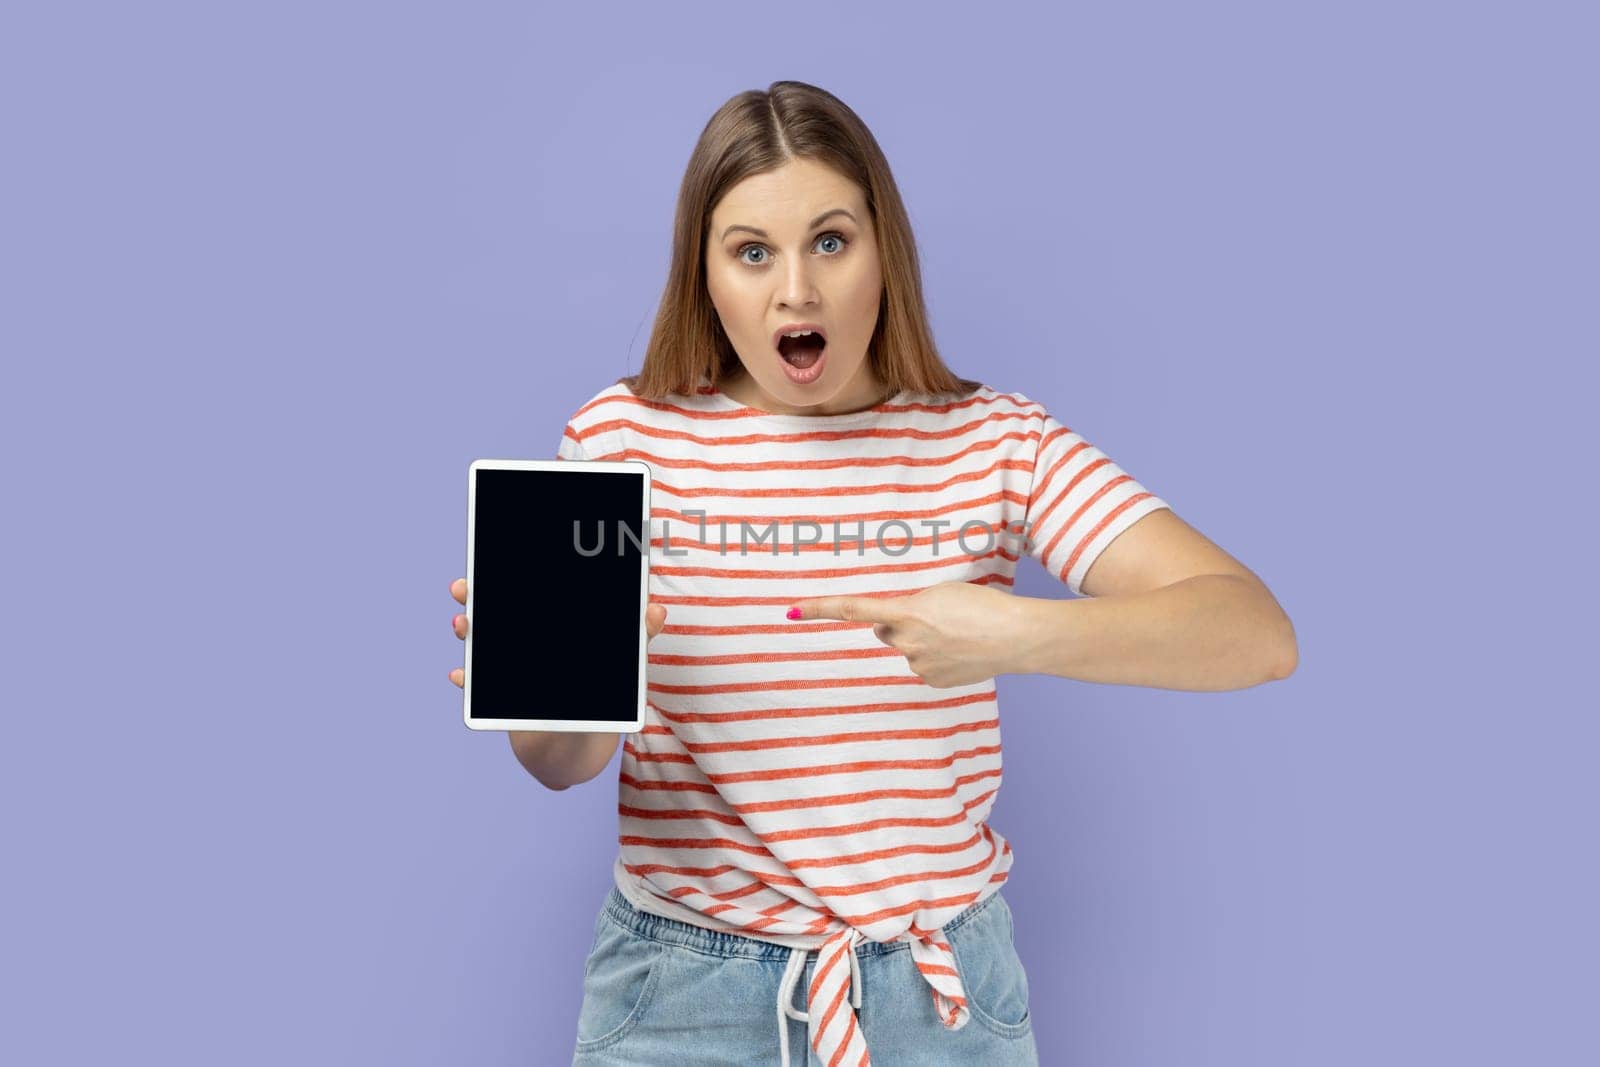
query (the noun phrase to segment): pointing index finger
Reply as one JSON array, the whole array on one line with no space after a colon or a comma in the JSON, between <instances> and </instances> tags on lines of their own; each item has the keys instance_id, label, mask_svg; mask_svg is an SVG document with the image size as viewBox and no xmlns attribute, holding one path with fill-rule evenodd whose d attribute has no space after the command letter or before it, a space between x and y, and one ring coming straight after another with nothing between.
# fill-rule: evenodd
<instances>
[{"instance_id":1,"label":"pointing index finger","mask_svg":"<svg viewBox=\"0 0 1600 1067\"><path fill-rule=\"evenodd\" d=\"M901 614L898 608L879 598L856 596L826 596L796 600L787 615L793 619L837 619L860 622L887 623L898 621Z\"/></svg>"}]
</instances>

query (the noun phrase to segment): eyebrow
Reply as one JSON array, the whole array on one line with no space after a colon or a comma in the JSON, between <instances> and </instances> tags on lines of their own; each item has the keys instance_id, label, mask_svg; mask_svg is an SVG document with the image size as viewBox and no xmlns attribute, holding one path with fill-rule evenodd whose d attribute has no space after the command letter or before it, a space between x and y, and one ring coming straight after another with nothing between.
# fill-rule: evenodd
<instances>
[{"instance_id":1,"label":"eyebrow","mask_svg":"<svg viewBox=\"0 0 1600 1067\"><path fill-rule=\"evenodd\" d=\"M842 214L858 225L860 225L853 214L844 208L834 208L818 216L810 222L808 229L814 229L831 216ZM727 235L736 230L744 230L764 238L769 236L765 230L741 224L730 225L724 232L721 238L726 239Z\"/></svg>"}]
</instances>

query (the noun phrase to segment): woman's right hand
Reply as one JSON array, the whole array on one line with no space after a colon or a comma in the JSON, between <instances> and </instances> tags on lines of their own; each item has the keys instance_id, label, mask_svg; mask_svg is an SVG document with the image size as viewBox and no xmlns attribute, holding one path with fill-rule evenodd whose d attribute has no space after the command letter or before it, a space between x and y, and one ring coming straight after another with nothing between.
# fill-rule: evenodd
<instances>
[{"instance_id":1,"label":"woman's right hand","mask_svg":"<svg viewBox=\"0 0 1600 1067\"><path fill-rule=\"evenodd\" d=\"M665 607L650 601L647 605L645 620L646 624L647 644L664 628L667 613ZM452 597L464 607L467 599L467 579L463 577L455 580L450 587ZM452 624L456 636L464 642L467 632L467 617L459 613L453 617ZM451 681L459 687L464 687L464 668L455 668L449 675Z\"/></svg>"}]
</instances>

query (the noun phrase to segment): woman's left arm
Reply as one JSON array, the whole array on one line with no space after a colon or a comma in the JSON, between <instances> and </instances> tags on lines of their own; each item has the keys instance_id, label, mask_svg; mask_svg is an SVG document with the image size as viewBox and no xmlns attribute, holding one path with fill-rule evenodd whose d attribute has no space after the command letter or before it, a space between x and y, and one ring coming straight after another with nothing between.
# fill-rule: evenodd
<instances>
[{"instance_id":1,"label":"woman's left arm","mask_svg":"<svg viewBox=\"0 0 1600 1067\"><path fill-rule=\"evenodd\" d=\"M1296 647L1292 625L1266 587L1234 575L1204 574L1146 592L1068 600L1025 597L965 582L945 582L903 597L828 596L795 600L796 619L840 619L872 624L877 639L903 653L911 670L930 685L943 688L970 684L1007 673L1044 673L1090 682L1197 691L1234 690L1288 677L1295 668Z\"/></svg>"},{"instance_id":2,"label":"woman's left arm","mask_svg":"<svg viewBox=\"0 0 1600 1067\"><path fill-rule=\"evenodd\" d=\"M1232 691L1290 677L1297 665L1297 645L1292 624L1266 586L1234 574L1203 574L1146 592L1068 600L1017 597L1016 648L1011 657L1010 672L1051 674L1088 682L1195 691Z\"/></svg>"},{"instance_id":3,"label":"woman's left arm","mask_svg":"<svg viewBox=\"0 0 1600 1067\"><path fill-rule=\"evenodd\" d=\"M1043 673L1089 682L1196 691L1236 690L1291 676L1299 654L1293 624L1268 588L1250 571L1168 509L1147 514L1112 540L1082 579L1083 599L1022 598L989 586L947 581L903 597L829 596L797 600L798 618L833 618L873 623L875 636L903 653L912 670L936 688L966 685L1005 673Z\"/></svg>"}]
</instances>

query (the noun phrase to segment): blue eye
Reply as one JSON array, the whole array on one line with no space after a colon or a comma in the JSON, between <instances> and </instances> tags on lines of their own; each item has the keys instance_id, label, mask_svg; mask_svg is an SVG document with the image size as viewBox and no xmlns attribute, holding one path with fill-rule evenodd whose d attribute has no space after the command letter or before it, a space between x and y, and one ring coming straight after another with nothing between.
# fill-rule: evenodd
<instances>
[{"instance_id":1,"label":"blue eye","mask_svg":"<svg viewBox=\"0 0 1600 1067\"><path fill-rule=\"evenodd\" d=\"M850 241L841 233L834 231L822 235L816 240L819 244L825 240L834 240L838 242L838 251L827 253L831 256L839 254ZM745 258L745 253L750 250L760 250L765 252L765 247L757 243L749 243L740 247L736 254L741 261L749 265L760 266L764 260L752 260Z\"/></svg>"}]
</instances>

